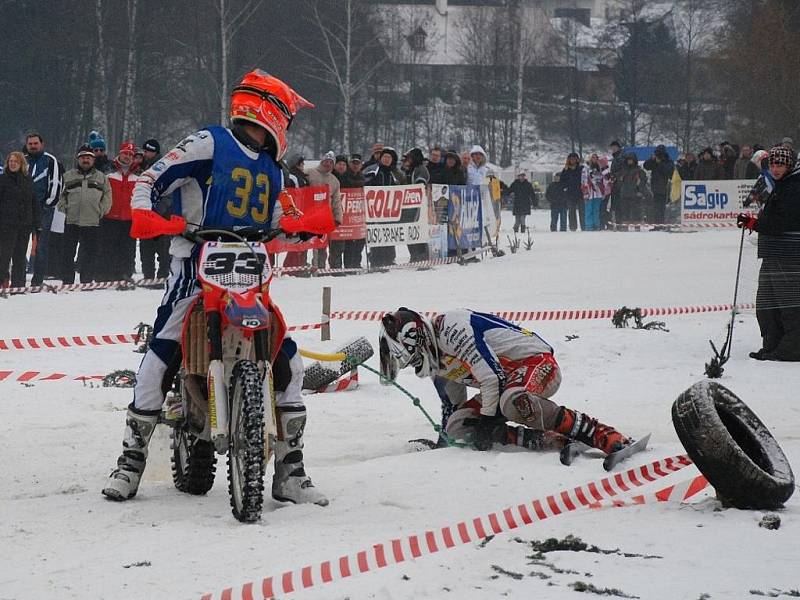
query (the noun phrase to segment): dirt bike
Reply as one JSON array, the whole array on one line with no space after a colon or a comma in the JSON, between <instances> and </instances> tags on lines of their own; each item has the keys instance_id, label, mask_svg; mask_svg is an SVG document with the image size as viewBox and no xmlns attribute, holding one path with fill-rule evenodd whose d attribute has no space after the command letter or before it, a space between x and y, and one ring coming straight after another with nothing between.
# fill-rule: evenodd
<instances>
[{"instance_id":1,"label":"dirt bike","mask_svg":"<svg viewBox=\"0 0 800 600\"><path fill-rule=\"evenodd\" d=\"M268 296L272 270L265 243L280 234L281 230L240 229L235 231L219 229L200 229L185 236L199 245L197 275L202 291L186 314L181 335L182 361L174 377L172 391L168 396L161 421L171 427L173 484L182 492L198 495L206 494L214 484L217 455L227 454L230 503L234 517L243 522L257 521L261 516L266 465L271 456L277 434L272 366L287 329L283 316Z\"/></svg>"}]
</instances>

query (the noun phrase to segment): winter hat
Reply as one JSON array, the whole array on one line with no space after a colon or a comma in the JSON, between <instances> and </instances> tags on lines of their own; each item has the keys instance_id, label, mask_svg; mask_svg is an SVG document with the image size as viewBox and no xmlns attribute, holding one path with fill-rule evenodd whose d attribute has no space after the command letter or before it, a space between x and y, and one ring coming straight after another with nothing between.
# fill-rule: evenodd
<instances>
[{"instance_id":1,"label":"winter hat","mask_svg":"<svg viewBox=\"0 0 800 600\"><path fill-rule=\"evenodd\" d=\"M336 155L335 160L336 163L341 162L347 162L347 157L344 155Z\"/></svg>"},{"instance_id":2,"label":"winter hat","mask_svg":"<svg viewBox=\"0 0 800 600\"><path fill-rule=\"evenodd\" d=\"M136 149L134 144L131 140L126 140L121 143L119 149L118 154L126 153L134 156Z\"/></svg>"},{"instance_id":3,"label":"winter hat","mask_svg":"<svg viewBox=\"0 0 800 600\"><path fill-rule=\"evenodd\" d=\"M328 151L322 155L320 159L321 162L328 160L335 162L336 160L336 156L334 152L332 151Z\"/></svg>"},{"instance_id":4,"label":"winter hat","mask_svg":"<svg viewBox=\"0 0 800 600\"><path fill-rule=\"evenodd\" d=\"M89 142L88 144L92 150L99 149L106 150L107 147L105 139L96 131L92 131L89 136Z\"/></svg>"},{"instance_id":5,"label":"winter hat","mask_svg":"<svg viewBox=\"0 0 800 600\"><path fill-rule=\"evenodd\" d=\"M659 144L656 148L654 154L659 155L668 156L667 150L665 145L661 144Z\"/></svg>"},{"instance_id":6,"label":"winter hat","mask_svg":"<svg viewBox=\"0 0 800 600\"><path fill-rule=\"evenodd\" d=\"M621 149L622 147L619 141L618 140L614 140L610 142L609 147L611 147L615 146Z\"/></svg>"},{"instance_id":7,"label":"winter hat","mask_svg":"<svg viewBox=\"0 0 800 600\"><path fill-rule=\"evenodd\" d=\"M89 144L82 144L78 149L75 155L79 158L82 156L89 156L94 158L94 154Z\"/></svg>"},{"instance_id":8,"label":"winter hat","mask_svg":"<svg viewBox=\"0 0 800 600\"><path fill-rule=\"evenodd\" d=\"M793 167L796 161L796 157L793 151L786 146L780 145L781 146L776 146L770 149L769 154L769 165L786 165L790 167Z\"/></svg>"},{"instance_id":9,"label":"winter hat","mask_svg":"<svg viewBox=\"0 0 800 600\"><path fill-rule=\"evenodd\" d=\"M794 146L794 143L792 138L788 137L784 137L780 143L784 145L790 147L790 148Z\"/></svg>"},{"instance_id":10,"label":"winter hat","mask_svg":"<svg viewBox=\"0 0 800 600\"><path fill-rule=\"evenodd\" d=\"M392 159L391 165L394 166L397 162L398 158L398 154L394 148L388 146L384 146L381 152L381 156L388 153Z\"/></svg>"},{"instance_id":11,"label":"winter hat","mask_svg":"<svg viewBox=\"0 0 800 600\"><path fill-rule=\"evenodd\" d=\"M404 157L408 159L412 166L416 166L421 164L424 160L424 156L422 151L419 147L415 147L408 151Z\"/></svg>"},{"instance_id":12,"label":"winter hat","mask_svg":"<svg viewBox=\"0 0 800 600\"><path fill-rule=\"evenodd\" d=\"M350 156L350 162L361 162L362 158L361 154L360 154L355 153Z\"/></svg>"},{"instance_id":13,"label":"winter hat","mask_svg":"<svg viewBox=\"0 0 800 600\"><path fill-rule=\"evenodd\" d=\"M134 156L141 156L143 157L144 152L142 148L138 147L136 147L134 154Z\"/></svg>"},{"instance_id":14,"label":"winter hat","mask_svg":"<svg viewBox=\"0 0 800 600\"><path fill-rule=\"evenodd\" d=\"M144 142L143 147L142 145L143 150L147 151L154 152L159 155L160 151L160 144L156 139L152 138Z\"/></svg>"}]
</instances>

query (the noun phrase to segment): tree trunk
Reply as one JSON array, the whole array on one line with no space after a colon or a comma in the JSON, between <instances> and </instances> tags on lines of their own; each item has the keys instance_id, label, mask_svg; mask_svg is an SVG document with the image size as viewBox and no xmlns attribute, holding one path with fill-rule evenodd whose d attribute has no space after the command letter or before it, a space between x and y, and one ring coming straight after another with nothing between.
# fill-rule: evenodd
<instances>
[{"instance_id":1,"label":"tree trunk","mask_svg":"<svg viewBox=\"0 0 800 600\"><path fill-rule=\"evenodd\" d=\"M97 100L97 115L95 121L99 124L100 133L105 136L109 135L109 124L107 104L108 83L105 53L106 49L104 37L103 0L96 0L95 9L97 41L96 54L98 91Z\"/></svg>"},{"instance_id":2,"label":"tree trunk","mask_svg":"<svg viewBox=\"0 0 800 600\"><path fill-rule=\"evenodd\" d=\"M517 149L516 164L519 165L522 156L523 146L523 116L524 72L525 66L521 15L520 11L519 17L516 21L518 50L517 54L516 93L516 123Z\"/></svg>"},{"instance_id":3,"label":"tree trunk","mask_svg":"<svg viewBox=\"0 0 800 600\"><path fill-rule=\"evenodd\" d=\"M351 83L352 63L352 0L347 0L346 4L347 18L345 49L345 79L343 88L343 124L342 151L349 156L350 152L350 124L352 105L352 87Z\"/></svg>"},{"instance_id":4,"label":"tree trunk","mask_svg":"<svg viewBox=\"0 0 800 600\"><path fill-rule=\"evenodd\" d=\"M135 115L135 105L134 90L136 75L136 38L137 10L138 0L128 0L129 34L129 38L127 64L125 83L123 116L122 129L122 138L131 139L139 132L134 131Z\"/></svg>"},{"instance_id":5,"label":"tree trunk","mask_svg":"<svg viewBox=\"0 0 800 600\"><path fill-rule=\"evenodd\" d=\"M220 121L223 125L227 123L228 111L227 113L228 99L228 62L230 47L230 41L228 29L227 16L226 0L218 0L219 4L220 24L220 95L219 99Z\"/></svg>"}]
</instances>

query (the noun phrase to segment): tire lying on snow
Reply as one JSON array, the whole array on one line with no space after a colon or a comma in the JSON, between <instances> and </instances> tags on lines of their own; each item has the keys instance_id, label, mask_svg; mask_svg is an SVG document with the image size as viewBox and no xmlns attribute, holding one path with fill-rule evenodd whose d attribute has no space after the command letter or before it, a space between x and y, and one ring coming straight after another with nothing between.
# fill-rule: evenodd
<instances>
[{"instance_id":1,"label":"tire lying on snow","mask_svg":"<svg viewBox=\"0 0 800 600\"><path fill-rule=\"evenodd\" d=\"M780 507L794 492L794 477L788 460L771 433L750 408L730 390L713 381L700 381L678 396L672 407L673 424L680 439L689 456L712 485L723 503L742 509L772 509Z\"/></svg>"}]
</instances>

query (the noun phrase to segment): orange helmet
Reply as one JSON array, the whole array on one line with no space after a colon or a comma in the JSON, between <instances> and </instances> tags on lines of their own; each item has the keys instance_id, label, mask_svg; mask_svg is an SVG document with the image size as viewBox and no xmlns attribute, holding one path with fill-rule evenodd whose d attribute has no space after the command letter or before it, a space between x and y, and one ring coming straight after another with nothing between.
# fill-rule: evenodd
<instances>
[{"instance_id":1,"label":"orange helmet","mask_svg":"<svg viewBox=\"0 0 800 600\"><path fill-rule=\"evenodd\" d=\"M274 141L275 147L275 159L280 160L284 155L287 148L286 133L297 111L305 107L311 108L315 106L306 100L285 83L261 70L257 69L245 75L240 84L232 90L230 116L232 121L249 121L265 129Z\"/></svg>"}]
</instances>

